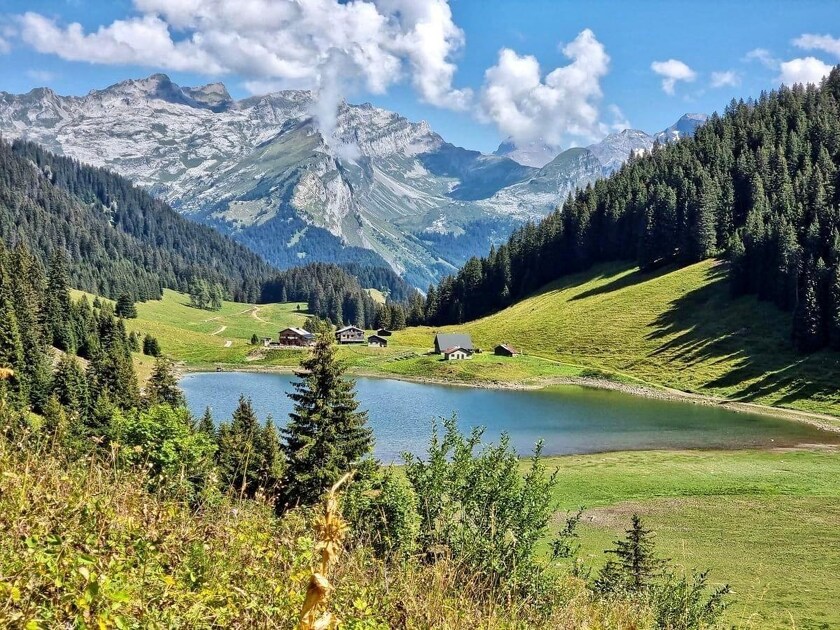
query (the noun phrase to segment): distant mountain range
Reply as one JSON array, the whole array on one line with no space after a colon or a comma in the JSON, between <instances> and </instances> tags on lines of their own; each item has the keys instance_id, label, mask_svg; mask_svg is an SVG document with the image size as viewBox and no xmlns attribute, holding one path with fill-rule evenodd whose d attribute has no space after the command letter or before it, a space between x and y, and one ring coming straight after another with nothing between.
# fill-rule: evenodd
<instances>
[{"instance_id":1,"label":"distant mountain range","mask_svg":"<svg viewBox=\"0 0 840 630\"><path fill-rule=\"evenodd\" d=\"M286 91L234 101L222 83L195 88L178 86L165 75L157 74L141 80L128 80L81 97L62 97L43 87L20 96L0 92L0 132L6 138L24 138L86 163L111 168L169 202L179 212L229 234L281 268L315 260L379 265L385 262L421 288L458 267L470 256L485 253L491 243L501 242L518 223L541 216L561 203L570 191L616 170L634 152L649 151L655 140L669 141L691 134L706 118L692 113L655 136L631 129L613 134L593 146L562 151L536 143L522 148L505 142L490 156L449 144L424 122L417 123L369 104L340 106L332 133L326 138L313 121L314 95L306 91Z\"/></svg>"}]
</instances>

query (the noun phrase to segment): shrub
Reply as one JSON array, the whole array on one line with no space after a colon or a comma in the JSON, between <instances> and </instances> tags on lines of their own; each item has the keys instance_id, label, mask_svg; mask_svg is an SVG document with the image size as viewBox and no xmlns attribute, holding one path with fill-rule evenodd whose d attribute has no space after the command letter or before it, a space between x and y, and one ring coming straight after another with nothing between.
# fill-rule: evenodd
<instances>
[{"instance_id":1,"label":"shrub","mask_svg":"<svg viewBox=\"0 0 840 630\"><path fill-rule=\"evenodd\" d=\"M411 553L416 549L420 525L417 496L413 488L404 477L388 469L367 482L352 484L343 498L343 510L346 518L350 524L355 539L362 544L370 544L378 555L391 558Z\"/></svg>"},{"instance_id":2,"label":"shrub","mask_svg":"<svg viewBox=\"0 0 840 630\"><path fill-rule=\"evenodd\" d=\"M557 474L547 475L541 456L541 444L537 444L529 469L522 476L519 458L509 445L508 437L504 434L498 444L479 448L483 430L474 430L468 437L460 434L454 417L443 421L444 431L441 439L435 427L425 460L406 454L406 475L419 499L421 549L430 557L450 556L470 574L471 579L483 581L488 594L499 588L524 596L537 596L542 588L544 573L536 558L536 545L546 534L553 511L551 497Z\"/></svg>"},{"instance_id":3,"label":"shrub","mask_svg":"<svg viewBox=\"0 0 840 630\"><path fill-rule=\"evenodd\" d=\"M213 457L217 447L210 437L193 429L189 412L184 408L174 408L168 405L156 405L145 411L132 410L127 412L115 411L111 420L110 439L118 444L120 460L132 465L145 464L149 467L152 482L156 488L184 491L192 497L205 486L213 471Z\"/></svg>"}]
</instances>

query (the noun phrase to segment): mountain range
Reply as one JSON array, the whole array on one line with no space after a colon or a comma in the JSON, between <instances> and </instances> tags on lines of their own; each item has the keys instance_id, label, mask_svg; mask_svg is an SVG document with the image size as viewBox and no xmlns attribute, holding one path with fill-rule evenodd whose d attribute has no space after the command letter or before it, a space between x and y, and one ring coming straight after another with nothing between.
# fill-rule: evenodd
<instances>
[{"instance_id":1,"label":"mountain range","mask_svg":"<svg viewBox=\"0 0 840 630\"><path fill-rule=\"evenodd\" d=\"M235 101L221 82L195 88L176 85L166 75L156 74L145 79L125 81L80 97L60 95L41 87L21 96L0 92L0 132L4 137L32 140L55 152L89 164L113 169L168 202L180 213L229 234L280 268L313 261L387 265L421 288L458 268L470 256L485 253L491 244L502 242L514 227L527 220L539 218L561 203L568 193L618 169L631 154L649 151L657 140L665 143L691 134L706 118L692 113L657 135L626 129L586 148L559 149L535 143L524 148L507 141L491 156L449 144L425 122L416 122L369 104L340 104L335 120L317 124L312 114L317 102L309 91L285 91Z\"/></svg>"}]
</instances>

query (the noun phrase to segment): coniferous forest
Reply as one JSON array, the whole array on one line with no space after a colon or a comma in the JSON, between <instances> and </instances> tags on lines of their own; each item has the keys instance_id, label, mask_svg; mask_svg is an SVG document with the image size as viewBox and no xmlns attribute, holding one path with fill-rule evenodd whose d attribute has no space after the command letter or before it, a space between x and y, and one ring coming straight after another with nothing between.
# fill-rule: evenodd
<instances>
[{"instance_id":1,"label":"coniferous forest","mask_svg":"<svg viewBox=\"0 0 840 630\"><path fill-rule=\"evenodd\" d=\"M732 101L722 116L714 115L692 138L654 148L651 155L630 160L617 174L580 190L543 221L525 225L483 259L471 258L459 273L430 288L424 306L425 320L433 325L468 321L512 304L555 279L605 261L626 261L647 269L669 264L685 265L711 257L726 257L733 296L752 293L791 313L791 340L804 353L828 346L840 350L840 69L835 68L819 87L797 86L763 94L755 101Z\"/></svg>"}]
</instances>

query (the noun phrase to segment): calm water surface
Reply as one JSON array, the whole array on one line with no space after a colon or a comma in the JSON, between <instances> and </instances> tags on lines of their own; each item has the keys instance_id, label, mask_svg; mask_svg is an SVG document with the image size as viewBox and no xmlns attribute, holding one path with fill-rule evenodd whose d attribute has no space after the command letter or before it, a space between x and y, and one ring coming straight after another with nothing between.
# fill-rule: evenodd
<instances>
[{"instance_id":1,"label":"calm water surface","mask_svg":"<svg viewBox=\"0 0 840 630\"><path fill-rule=\"evenodd\" d=\"M537 391L495 390L415 383L377 378L357 378L357 390L362 409L366 409L376 438L375 455L384 462L400 461L401 452L423 453L428 442L432 419L457 415L459 424L465 431L474 426L486 426L485 439L495 441L502 432L509 432L513 446L521 456L530 453L536 440L544 440L544 454L576 454L620 450L694 448L735 448L797 445L803 443L840 443L840 434L822 431L808 425L754 414L738 413L711 406L647 399L617 392L572 386L555 387ZM285 394L291 390L292 375L242 372L186 374L180 381L193 414L200 415L209 405L217 422L229 419L242 393L250 398L261 420L270 414L278 425L283 424L292 408L292 402Z\"/></svg>"}]
</instances>

